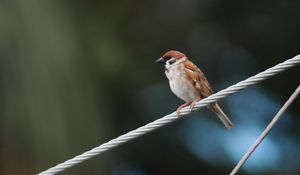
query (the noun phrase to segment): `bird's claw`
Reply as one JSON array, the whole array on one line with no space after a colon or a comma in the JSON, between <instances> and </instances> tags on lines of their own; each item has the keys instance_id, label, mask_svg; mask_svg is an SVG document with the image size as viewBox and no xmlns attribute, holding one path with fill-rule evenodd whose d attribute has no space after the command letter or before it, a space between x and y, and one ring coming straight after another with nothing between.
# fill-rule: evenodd
<instances>
[{"instance_id":1,"label":"bird's claw","mask_svg":"<svg viewBox=\"0 0 300 175\"><path fill-rule=\"evenodd\" d=\"M185 103L179 107L178 108L176 111L177 117L181 117L180 112L183 108L190 105L190 103Z\"/></svg>"},{"instance_id":2,"label":"bird's claw","mask_svg":"<svg viewBox=\"0 0 300 175\"><path fill-rule=\"evenodd\" d=\"M191 111L194 111L194 108L196 104L199 100L202 100L199 98L195 100L191 103L190 107L191 109Z\"/></svg>"}]
</instances>

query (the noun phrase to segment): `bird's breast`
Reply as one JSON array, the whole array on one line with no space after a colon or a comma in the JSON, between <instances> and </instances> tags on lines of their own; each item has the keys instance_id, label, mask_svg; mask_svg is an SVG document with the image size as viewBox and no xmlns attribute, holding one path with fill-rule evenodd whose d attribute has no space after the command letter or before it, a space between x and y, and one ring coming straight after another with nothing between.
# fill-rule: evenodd
<instances>
[{"instance_id":1,"label":"bird's breast","mask_svg":"<svg viewBox=\"0 0 300 175\"><path fill-rule=\"evenodd\" d=\"M166 75L169 80L169 84L172 91L176 96L180 98L186 102L191 102L200 97L199 93L195 87L193 85L191 81L187 78L185 70L179 66L173 67L171 67L165 71Z\"/></svg>"}]
</instances>

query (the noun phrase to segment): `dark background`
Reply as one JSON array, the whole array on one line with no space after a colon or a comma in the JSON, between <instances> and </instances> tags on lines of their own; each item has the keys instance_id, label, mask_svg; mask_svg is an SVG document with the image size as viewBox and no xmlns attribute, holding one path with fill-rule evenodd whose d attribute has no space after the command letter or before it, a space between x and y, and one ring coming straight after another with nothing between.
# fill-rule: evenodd
<instances>
[{"instance_id":1,"label":"dark background","mask_svg":"<svg viewBox=\"0 0 300 175\"><path fill-rule=\"evenodd\" d=\"M196 64L201 68L216 91L224 88L299 54L300 32L299 1L265 0L177 0L147 1L133 0L129 1L65 0L1 0L0 5L0 130L0 175L36 174L98 145L174 111L182 102L170 92L163 67L154 63L166 50L175 49L184 52ZM220 101L221 106L235 124L235 128L227 131L208 109L203 109L175 122L67 170L60 174L150 175L213 174L228 174L289 96L299 84L300 68L296 66L280 74ZM240 175L256 174L273 175L287 174L292 175L300 174L300 131L299 126L300 102L299 97L288 110L275 128L242 169Z\"/></svg>"}]
</instances>

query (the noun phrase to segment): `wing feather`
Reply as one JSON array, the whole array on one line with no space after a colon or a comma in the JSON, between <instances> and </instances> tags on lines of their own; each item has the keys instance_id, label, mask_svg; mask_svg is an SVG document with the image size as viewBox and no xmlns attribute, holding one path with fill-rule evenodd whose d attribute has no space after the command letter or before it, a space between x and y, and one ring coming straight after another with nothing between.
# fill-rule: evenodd
<instances>
[{"instance_id":1,"label":"wing feather","mask_svg":"<svg viewBox=\"0 0 300 175\"><path fill-rule=\"evenodd\" d=\"M213 92L211 87L209 83L204 75L200 69L190 61L186 60L188 61L183 62L183 63L187 76L201 95L204 98L212 94Z\"/></svg>"}]
</instances>

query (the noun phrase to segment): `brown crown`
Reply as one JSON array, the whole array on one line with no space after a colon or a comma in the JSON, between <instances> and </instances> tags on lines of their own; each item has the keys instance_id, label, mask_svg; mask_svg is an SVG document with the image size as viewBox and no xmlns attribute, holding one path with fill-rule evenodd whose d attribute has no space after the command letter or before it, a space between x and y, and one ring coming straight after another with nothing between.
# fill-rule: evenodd
<instances>
[{"instance_id":1,"label":"brown crown","mask_svg":"<svg viewBox=\"0 0 300 175\"><path fill-rule=\"evenodd\" d=\"M164 58L168 58L169 59L173 57L177 59L179 59L185 57L186 57L186 55L178 51L174 50L169 50L171 51L167 51L163 56Z\"/></svg>"}]
</instances>

